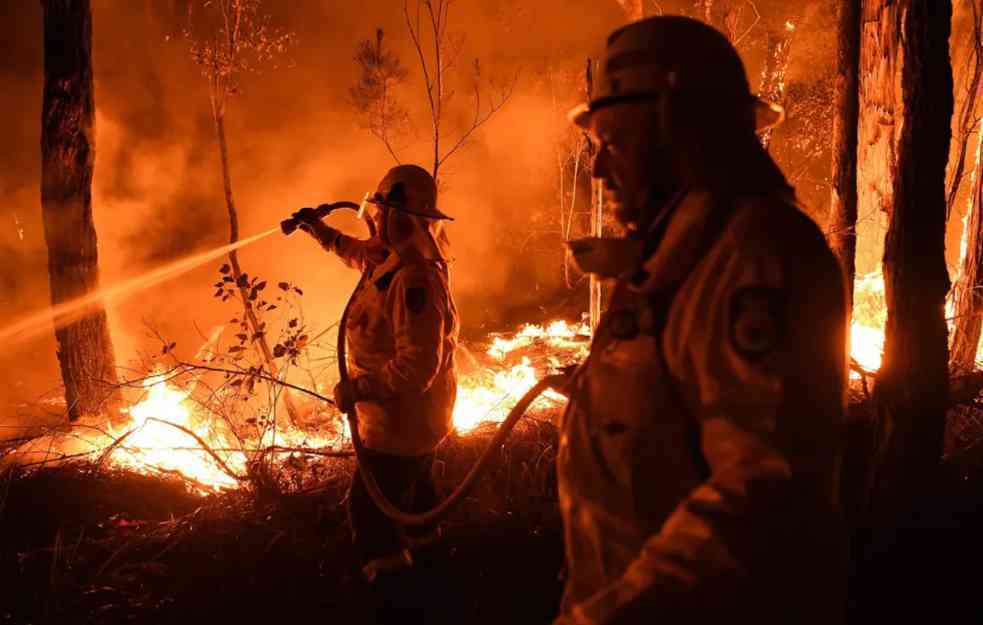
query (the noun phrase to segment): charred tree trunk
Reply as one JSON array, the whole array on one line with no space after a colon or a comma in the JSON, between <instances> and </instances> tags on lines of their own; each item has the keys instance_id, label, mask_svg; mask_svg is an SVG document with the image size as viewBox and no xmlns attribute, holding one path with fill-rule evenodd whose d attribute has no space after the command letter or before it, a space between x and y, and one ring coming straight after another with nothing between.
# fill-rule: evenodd
<instances>
[{"instance_id":1,"label":"charred tree trunk","mask_svg":"<svg viewBox=\"0 0 983 625\"><path fill-rule=\"evenodd\" d=\"M44 226L49 259L49 277L52 303L57 305L97 290L99 283L97 239L92 216L91 187L94 165L94 98L91 55L92 21L89 0L44 0L44 88L41 137L42 169L41 195ZM113 410L119 397L114 353L105 311L100 304L79 320L63 324L55 320L58 359L64 383L69 420Z\"/></svg>"},{"instance_id":2,"label":"charred tree trunk","mask_svg":"<svg viewBox=\"0 0 983 625\"><path fill-rule=\"evenodd\" d=\"M853 287L856 272L857 176L857 161L859 110L860 16L860 0L842 0L838 6L838 43L837 76L834 90L836 95L832 153L832 195L829 224L829 242L843 269L847 291L848 311L852 311Z\"/></svg>"},{"instance_id":3,"label":"charred tree trunk","mask_svg":"<svg viewBox=\"0 0 983 625\"><path fill-rule=\"evenodd\" d=\"M888 212L889 224L883 257L887 311L884 363L877 376L873 399L877 418L877 445L868 490L868 509L876 523L895 527L907 521L915 522L928 511L923 501L930 494L942 455L948 386L947 333L943 306L949 283L944 255L946 212L945 172L950 146L953 84L948 42L951 25L952 0L864 0L862 36L861 187L875 189L865 197Z\"/></svg>"},{"instance_id":4,"label":"charred tree trunk","mask_svg":"<svg viewBox=\"0 0 983 625\"><path fill-rule=\"evenodd\" d=\"M981 333L981 315L983 315L983 214L983 175L980 148L977 151L972 204L965 235L967 243L959 277L954 292L954 305L955 319L950 358L950 368L954 374L964 374L974 370Z\"/></svg>"}]
</instances>

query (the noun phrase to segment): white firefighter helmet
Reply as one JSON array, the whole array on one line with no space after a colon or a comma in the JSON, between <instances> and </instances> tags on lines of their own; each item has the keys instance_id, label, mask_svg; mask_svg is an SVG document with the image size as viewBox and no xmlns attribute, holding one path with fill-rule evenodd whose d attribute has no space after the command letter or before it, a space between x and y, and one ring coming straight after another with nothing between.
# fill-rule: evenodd
<instances>
[{"instance_id":1,"label":"white firefighter helmet","mask_svg":"<svg viewBox=\"0 0 983 625\"><path fill-rule=\"evenodd\" d=\"M634 22L616 30L609 36L599 72L595 77L590 101L575 108L568 114L572 122L582 127L587 127L592 112L620 101L656 96L667 91L693 91L716 100L754 107L756 129L761 132L783 121L784 111L780 106L762 100L751 93L744 66L736 50L722 33L697 20L680 16L659 16Z\"/></svg>"},{"instance_id":2,"label":"white firefighter helmet","mask_svg":"<svg viewBox=\"0 0 983 625\"><path fill-rule=\"evenodd\" d=\"M376 192L367 199L368 202L385 206L420 217L437 220L454 220L437 209L437 190L435 181L428 171L418 165L399 165L390 169L379 184Z\"/></svg>"}]
</instances>

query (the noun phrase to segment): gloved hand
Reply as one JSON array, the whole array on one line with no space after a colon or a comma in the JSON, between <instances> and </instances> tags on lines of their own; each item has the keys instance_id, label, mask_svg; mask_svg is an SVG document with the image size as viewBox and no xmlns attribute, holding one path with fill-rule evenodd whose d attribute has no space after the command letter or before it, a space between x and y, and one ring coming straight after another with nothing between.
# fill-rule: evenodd
<instances>
[{"instance_id":1,"label":"gloved hand","mask_svg":"<svg viewBox=\"0 0 983 625\"><path fill-rule=\"evenodd\" d=\"M311 207L303 207L303 208L292 214L292 218L298 222L298 227L306 231L311 232L314 227L321 224L321 216L319 216L315 209Z\"/></svg>"},{"instance_id":2,"label":"gloved hand","mask_svg":"<svg viewBox=\"0 0 983 625\"><path fill-rule=\"evenodd\" d=\"M348 380L347 383L344 381L339 382L334 388L333 394L336 407L345 414L349 414L354 410L355 404L358 400L357 384L357 380Z\"/></svg>"}]
</instances>

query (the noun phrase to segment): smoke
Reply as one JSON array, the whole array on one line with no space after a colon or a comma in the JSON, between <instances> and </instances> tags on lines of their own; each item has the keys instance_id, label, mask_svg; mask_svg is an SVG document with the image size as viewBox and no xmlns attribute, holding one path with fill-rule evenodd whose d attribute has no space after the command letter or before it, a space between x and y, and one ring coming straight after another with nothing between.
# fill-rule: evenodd
<instances>
[{"instance_id":1,"label":"smoke","mask_svg":"<svg viewBox=\"0 0 983 625\"><path fill-rule=\"evenodd\" d=\"M513 244L514 233L525 231L531 214L553 210L555 168L553 137L565 127L563 112L581 96L575 79L554 99L545 72L550 67L577 77L584 59L598 50L606 33L624 19L616 3L550 0L535 3L485 0L452 4L450 30L462 39L460 59L448 77L455 94L447 121L447 142L457 136L472 113L469 76L472 59L480 57L483 77L501 82L520 73L513 99L442 169L442 208L457 218L450 228L455 295L467 326L484 326L506 320L504 301L526 302L559 286L559 253L533 255ZM206 84L179 34L187 19L186 0L131 2L93 0L97 128L93 210L99 240L101 280L104 285L227 242L228 226ZM296 34L297 43L277 67L243 78L240 93L230 98L227 121L232 177L243 237L267 229L302 206L343 199L359 200L393 163L381 144L359 126L346 96L358 73L352 58L358 41L372 37L378 26L411 73L401 97L411 113L416 133L401 159L429 166L428 123L420 69L408 36L400 2L325 3L311 1L266 2L273 24ZM0 189L5 201L0 209L0 323L5 324L49 303L46 253L40 211L40 111L43 80L42 17L40 2L15 2L0 7L5 64L0 70L0 99L7 149L1 154ZM157 345L147 329L154 328L192 355L207 329L234 316L239 311L212 298L215 267L206 267L109 307L114 340L120 364ZM307 322L322 328L335 321L357 277L300 233L290 238L274 237L241 251L243 269L274 281L285 280L303 286ZM11 380L0 403L29 401L58 383L53 337L45 337L0 354L0 367ZM338 225L357 233L359 224L340 216Z\"/></svg>"}]
</instances>

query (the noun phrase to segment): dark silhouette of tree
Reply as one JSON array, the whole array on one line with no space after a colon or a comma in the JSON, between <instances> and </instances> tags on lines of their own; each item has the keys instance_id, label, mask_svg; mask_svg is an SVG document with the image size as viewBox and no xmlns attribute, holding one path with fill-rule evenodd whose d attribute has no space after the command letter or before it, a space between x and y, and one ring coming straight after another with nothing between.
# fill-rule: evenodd
<instances>
[{"instance_id":1,"label":"dark silhouette of tree","mask_svg":"<svg viewBox=\"0 0 983 625\"><path fill-rule=\"evenodd\" d=\"M848 310L852 311L853 289L856 274L857 174L857 151L859 112L859 79L861 16L861 0L842 0L837 7L838 34L837 71L834 91L835 95L835 109L832 156L832 194L829 218L829 242L843 269L847 286Z\"/></svg>"},{"instance_id":2,"label":"dark silhouette of tree","mask_svg":"<svg viewBox=\"0 0 983 625\"><path fill-rule=\"evenodd\" d=\"M99 284L97 238L92 216L91 188L95 151L94 126L94 97L91 50L92 46L92 18L89 0L44 0L44 87L41 142L42 162L41 200L46 243L48 248L51 301L56 305L98 290ZM117 376L114 351L104 308L95 305L83 318L63 324L56 320L57 353L65 388L69 420L113 410L118 406Z\"/></svg>"},{"instance_id":3,"label":"dark silhouette of tree","mask_svg":"<svg viewBox=\"0 0 983 625\"><path fill-rule=\"evenodd\" d=\"M860 202L886 209L889 220L883 262L887 315L884 361L876 379L873 398L877 419L877 444L868 488L868 509L875 523L893 525L913 521L928 511L922 502L931 494L942 455L948 388L947 329L943 302L950 285L944 255L946 216L946 167L950 149L953 82L949 51L952 6L950 0L868 0L864 5L861 47Z\"/></svg>"}]
</instances>

